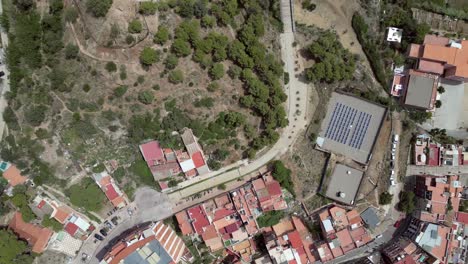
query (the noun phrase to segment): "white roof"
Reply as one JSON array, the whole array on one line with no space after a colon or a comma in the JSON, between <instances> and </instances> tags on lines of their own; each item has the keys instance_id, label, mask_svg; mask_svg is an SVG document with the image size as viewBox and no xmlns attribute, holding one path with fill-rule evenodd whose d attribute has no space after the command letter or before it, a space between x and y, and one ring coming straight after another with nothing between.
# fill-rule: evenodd
<instances>
[{"instance_id":1,"label":"white roof","mask_svg":"<svg viewBox=\"0 0 468 264\"><path fill-rule=\"evenodd\" d=\"M180 163L180 165L182 169L183 172L185 172L189 171L193 169L195 169L195 165L192 159L191 159L184 161Z\"/></svg>"},{"instance_id":2,"label":"white roof","mask_svg":"<svg viewBox=\"0 0 468 264\"><path fill-rule=\"evenodd\" d=\"M388 29L387 41L392 42L396 42L400 43L402 38L402 34L403 30L398 28L390 27Z\"/></svg>"},{"instance_id":3,"label":"white roof","mask_svg":"<svg viewBox=\"0 0 468 264\"><path fill-rule=\"evenodd\" d=\"M81 230L86 231L90 226L90 224L86 221L83 219L79 217L74 221L74 224L78 226Z\"/></svg>"},{"instance_id":4,"label":"white roof","mask_svg":"<svg viewBox=\"0 0 468 264\"><path fill-rule=\"evenodd\" d=\"M331 222L329 219L327 219L323 221L322 222L326 232L334 230Z\"/></svg>"}]
</instances>

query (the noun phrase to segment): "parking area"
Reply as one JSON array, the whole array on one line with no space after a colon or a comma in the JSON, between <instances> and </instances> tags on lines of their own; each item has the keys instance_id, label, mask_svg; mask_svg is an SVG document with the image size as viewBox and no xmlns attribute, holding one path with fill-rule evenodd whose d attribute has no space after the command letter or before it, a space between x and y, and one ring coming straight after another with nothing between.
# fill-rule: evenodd
<instances>
[{"instance_id":1,"label":"parking area","mask_svg":"<svg viewBox=\"0 0 468 264\"><path fill-rule=\"evenodd\" d=\"M429 130L433 128L437 128L446 129L448 133L460 133L457 131L464 130L468 125L468 93L465 91L467 86L462 83L443 79L442 79L438 85L444 87L444 92L440 94L438 99L442 103L441 107L436 109L431 120L430 120L423 125L424 128Z\"/></svg>"},{"instance_id":2,"label":"parking area","mask_svg":"<svg viewBox=\"0 0 468 264\"><path fill-rule=\"evenodd\" d=\"M125 231L137 225L150 221L158 221L166 218L172 215L172 206L166 194L160 193L150 188L146 187L144 188L138 189L135 195L135 201L124 208L117 210L107 217L105 222L102 223L96 230L84 243L76 257L72 262L73 264L86 263L96 264L99 263L98 258L95 256L106 247L108 246L109 242L120 236ZM84 262L82 259L83 253L89 256ZM102 237L102 241L95 238L95 233ZM114 225L112 219L117 218L117 225ZM107 230L105 235L100 232L103 229Z\"/></svg>"}]
</instances>

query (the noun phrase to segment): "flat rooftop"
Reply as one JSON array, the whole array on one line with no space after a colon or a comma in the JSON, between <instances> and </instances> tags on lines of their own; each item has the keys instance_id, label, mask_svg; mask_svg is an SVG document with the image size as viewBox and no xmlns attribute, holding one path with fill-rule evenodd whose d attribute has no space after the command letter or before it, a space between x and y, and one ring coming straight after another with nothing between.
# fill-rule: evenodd
<instances>
[{"instance_id":1,"label":"flat rooftop","mask_svg":"<svg viewBox=\"0 0 468 264\"><path fill-rule=\"evenodd\" d=\"M336 164L327 187L326 196L331 199L342 203L350 205L354 204L355 198L357 194L363 175L363 171L358 170L341 164Z\"/></svg>"},{"instance_id":2,"label":"flat rooftop","mask_svg":"<svg viewBox=\"0 0 468 264\"><path fill-rule=\"evenodd\" d=\"M316 141L318 146L323 149L328 151L346 156L360 163L365 164L369 161L375 140L378 135L382 121L386 111L384 107L355 97L338 93L333 93L329 103L325 118L322 123L318 137Z\"/></svg>"},{"instance_id":3,"label":"flat rooftop","mask_svg":"<svg viewBox=\"0 0 468 264\"><path fill-rule=\"evenodd\" d=\"M415 71L411 71L409 76L409 80L405 100L405 104L416 107L426 109L433 109L435 101L436 92L437 86L437 76L433 75L422 73Z\"/></svg>"}]
</instances>

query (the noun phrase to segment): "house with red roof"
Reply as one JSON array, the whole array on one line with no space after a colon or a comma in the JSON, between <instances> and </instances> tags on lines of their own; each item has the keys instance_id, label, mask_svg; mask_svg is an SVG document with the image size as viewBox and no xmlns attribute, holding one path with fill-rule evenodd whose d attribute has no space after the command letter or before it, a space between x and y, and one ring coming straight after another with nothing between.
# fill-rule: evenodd
<instances>
[{"instance_id":1,"label":"house with red roof","mask_svg":"<svg viewBox=\"0 0 468 264\"><path fill-rule=\"evenodd\" d=\"M417 175L416 178L416 187L414 191L417 198L416 209L415 216L419 219L426 222L439 223L447 221L446 216L449 204L454 212L458 212L461 197L465 186L461 183L459 175L443 176Z\"/></svg>"},{"instance_id":2,"label":"house with red roof","mask_svg":"<svg viewBox=\"0 0 468 264\"><path fill-rule=\"evenodd\" d=\"M39 254L45 251L47 247L49 241L53 234L53 231L47 228L43 228L37 225L27 223L23 221L22 216L20 212L16 212L10 222L8 227L16 234L21 238L27 241L32 247L32 251Z\"/></svg>"},{"instance_id":3,"label":"house with red roof","mask_svg":"<svg viewBox=\"0 0 468 264\"><path fill-rule=\"evenodd\" d=\"M356 210L348 211L338 206L334 205L324 209L318 213L322 234L324 240L317 249L319 253L319 257L322 262L325 262L338 257L347 253L370 242L372 239L364 226L363 220Z\"/></svg>"},{"instance_id":4,"label":"house with red roof","mask_svg":"<svg viewBox=\"0 0 468 264\"><path fill-rule=\"evenodd\" d=\"M204 155L202 149L193 133L191 129L184 128L181 135L183 141L185 146L185 150L175 150L168 148L163 149L158 141L151 141L140 145L140 151L155 179L157 181L183 173L188 178L192 178L192 177L210 172ZM167 188L166 184L159 185Z\"/></svg>"},{"instance_id":5,"label":"house with red roof","mask_svg":"<svg viewBox=\"0 0 468 264\"><path fill-rule=\"evenodd\" d=\"M126 196L120 189L117 185L112 177L105 171L100 173L95 173L94 172L93 177L96 183L104 193L108 199L112 204L115 208L121 208L125 207L128 203L127 197Z\"/></svg>"},{"instance_id":6,"label":"house with red roof","mask_svg":"<svg viewBox=\"0 0 468 264\"><path fill-rule=\"evenodd\" d=\"M253 188L259 201L262 211L283 210L287 208L287 205L283 197L281 187L278 181L274 180L270 173L269 173L257 179L252 182Z\"/></svg>"}]
</instances>

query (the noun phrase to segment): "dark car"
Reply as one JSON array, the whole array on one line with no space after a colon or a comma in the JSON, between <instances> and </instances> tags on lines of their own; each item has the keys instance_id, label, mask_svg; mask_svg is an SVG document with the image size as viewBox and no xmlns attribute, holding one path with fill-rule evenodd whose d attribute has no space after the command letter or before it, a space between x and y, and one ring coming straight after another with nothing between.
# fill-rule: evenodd
<instances>
[{"instance_id":1,"label":"dark car","mask_svg":"<svg viewBox=\"0 0 468 264\"><path fill-rule=\"evenodd\" d=\"M111 221L114 225L117 225L118 224L118 220L117 222L118 218L116 216L112 218Z\"/></svg>"},{"instance_id":2,"label":"dark car","mask_svg":"<svg viewBox=\"0 0 468 264\"><path fill-rule=\"evenodd\" d=\"M94 237L99 240L101 241L105 239L100 235L96 233L95 235L94 233Z\"/></svg>"},{"instance_id":3,"label":"dark car","mask_svg":"<svg viewBox=\"0 0 468 264\"><path fill-rule=\"evenodd\" d=\"M99 232L104 236L107 236L107 231L105 229L101 229Z\"/></svg>"}]
</instances>

